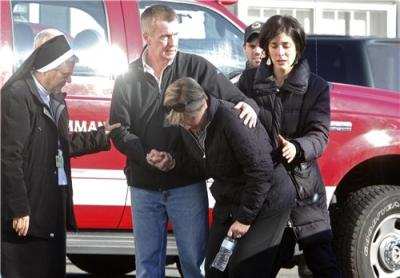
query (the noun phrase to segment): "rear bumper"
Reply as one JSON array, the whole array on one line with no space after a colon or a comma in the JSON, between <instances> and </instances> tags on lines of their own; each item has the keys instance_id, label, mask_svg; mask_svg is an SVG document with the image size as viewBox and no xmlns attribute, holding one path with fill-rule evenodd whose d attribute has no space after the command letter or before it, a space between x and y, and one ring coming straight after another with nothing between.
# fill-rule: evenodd
<instances>
[{"instance_id":1,"label":"rear bumper","mask_svg":"<svg viewBox=\"0 0 400 278\"><path fill-rule=\"evenodd\" d=\"M135 255L134 238L133 233L129 232L115 232L83 231L78 232L67 232L67 254L93 254L102 255L100 254L109 255ZM167 255L173 256L177 256L178 252L174 235L167 235Z\"/></svg>"}]
</instances>

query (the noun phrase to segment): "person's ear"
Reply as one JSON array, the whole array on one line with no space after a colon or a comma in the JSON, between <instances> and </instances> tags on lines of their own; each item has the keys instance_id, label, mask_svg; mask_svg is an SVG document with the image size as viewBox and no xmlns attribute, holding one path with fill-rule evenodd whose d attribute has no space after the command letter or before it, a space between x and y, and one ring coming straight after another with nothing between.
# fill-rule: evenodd
<instances>
[{"instance_id":1,"label":"person's ear","mask_svg":"<svg viewBox=\"0 0 400 278\"><path fill-rule=\"evenodd\" d=\"M144 32L143 34L143 38L146 44L148 45L152 44L150 42L150 36L148 32Z\"/></svg>"},{"instance_id":2,"label":"person's ear","mask_svg":"<svg viewBox=\"0 0 400 278\"><path fill-rule=\"evenodd\" d=\"M202 107L206 109L208 108L208 104L206 99L203 99L203 103Z\"/></svg>"}]
</instances>

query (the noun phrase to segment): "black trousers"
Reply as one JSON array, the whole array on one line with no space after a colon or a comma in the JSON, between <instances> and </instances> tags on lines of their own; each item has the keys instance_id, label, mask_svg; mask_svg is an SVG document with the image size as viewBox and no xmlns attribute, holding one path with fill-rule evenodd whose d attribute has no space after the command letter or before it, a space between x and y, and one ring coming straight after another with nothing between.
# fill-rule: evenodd
<instances>
[{"instance_id":1,"label":"black trousers","mask_svg":"<svg viewBox=\"0 0 400 278\"><path fill-rule=\"evenodd\" d=\"M313 236L313 239L307 239L304 243L300 242L300 247L303 251L304 256L307 264L312 273L314 278L337 278L341 277L336 261L336 257L333 251L332 244L332 234L331 230L328 230ZM275 277L284 263L292 259L295 247L297 241L294 233L291 228L286 228L282 240L278 254L278 260L274 272Z\"/></svg>"},{"instance_id":2,"label":"black trousers","mask_svg":"<svg viewBox=\"0 0 400 278\"><path fill-rule=\"evenodd\" d=\"M212 262L219 250L221 244L229 229L233 222L229 221L221 222L218 218L214 217L213 223L210 231L205 264L206 278L227 277L243 278L245 277L254 278L261 277L265 278L270 277L274 269L276 256L279 251L279 245L290 214L290 209L285 210L280 210L256 219L248 231L238 242L230 259L227 269L223 272L211 267Z\"/></svg>"}]
</instances>

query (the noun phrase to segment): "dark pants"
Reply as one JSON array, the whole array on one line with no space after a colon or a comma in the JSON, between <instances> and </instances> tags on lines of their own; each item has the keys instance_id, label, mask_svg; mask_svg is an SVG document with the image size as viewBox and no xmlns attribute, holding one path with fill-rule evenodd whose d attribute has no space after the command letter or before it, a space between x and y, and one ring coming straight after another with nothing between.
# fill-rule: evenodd
<instances>
[{"instance_id":1,"label":"dark pants","mask_svg":"<svg viewBox=\"0 0 400 278\"><path fill-rule=\"evenodd\" d=\"M333 251L332 244L332 232L330 230L314 235L315 239L307 239L304 243L300 242L300 247L303 251L304 256L307 264L312 273L314 278L337 278L341 277L336 261L336 257ZM292 259L296 243L296 238L292 228L286 228L282 240L278 256L279 257L278 262L274 271L274 276L278 273L281 266L286 262Z\"/></svg>"},{"instance_id":2,"label":"dark pants","mask_svg":"<svg viewBox=\"0 0 400 278\"><path fill-rule=\"evenodd\" d=\"M290 210L288 209L272 213L261 218L257 218L251 226L249 230L238 242L230 259L227 269L223 272L211 267L212 262L216 255L225 236L233 221L228 221L222 222L215 217L210 231L205 266L206 278L223 277L250 277L254 278L261 277L273 277L271 274L274 268L276 256L279 251L279 244L288 219Z\"/></svg>"}]
</instances>

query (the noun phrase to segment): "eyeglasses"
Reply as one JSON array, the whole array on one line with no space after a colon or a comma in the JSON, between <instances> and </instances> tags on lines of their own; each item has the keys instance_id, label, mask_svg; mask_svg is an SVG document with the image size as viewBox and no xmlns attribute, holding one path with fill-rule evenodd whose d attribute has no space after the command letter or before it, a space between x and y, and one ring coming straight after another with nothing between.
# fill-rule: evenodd
<instances>
[{"instance_id":1,"label":"eyeglasses","mask_svg":"<svg viewBox=\"0 0 400 278\"><path fill-rule=\"evenodd\" d=\"M64 72L58 69L55 70L64 78L62 79L68 79L72 74L72 72Z\"/></svg>"},{"instance_id":2,"label":"eyeglasses","mask_svg":"<svg viewBox=\"0 0 400 278\"><path fill-rule=\"evenodd\" d=\"M181 112L179 113L185 112L186 106L186 105L190 103L177 103L173 105L170 108L176 112Z\"/></svg>"},{"instance_id":3,"label":"eyeglasses","mask_svg":"<svg viewBox=\"0 0 400 278\"><path fill-rule=\"evenodd\" d=\"M184 102L179 102L168 107L169 110L174 110L176 112L182 113L186 111L186 106L194 102L200 101L200 100L204 99L204 95L201 96L201 97L194 99L190 101Z\"/></svg>"}]
</instances>

